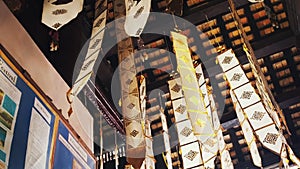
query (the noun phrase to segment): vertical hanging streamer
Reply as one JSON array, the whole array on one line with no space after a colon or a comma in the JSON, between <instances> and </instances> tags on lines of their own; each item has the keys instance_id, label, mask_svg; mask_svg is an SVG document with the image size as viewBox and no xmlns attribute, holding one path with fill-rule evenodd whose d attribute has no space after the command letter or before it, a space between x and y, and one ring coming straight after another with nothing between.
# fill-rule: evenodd
<instances>
[{"instance_id":1,"label":"vertical hanging streamer","mask_svg":"<svg viewBox=\"0 0 300 169\"><path fill-rule=\"evenodd\" d=\"M167 166L168 169L173 169L172 162L171 154L171 150L169 136L167 123L165 113L164 115L164 111L161 107L160 111L160 115L162 126L162 131L165 148L165 152L166 152L165 158Z\"/></svg>"},{"instance_id":2,"label":"vertical hanging streamer","mask_svg":"<svg viewBox=\"0 0 300 169\"><path fill-rule=\"evenodd\" d=\"M126 38L127 36L124 27L126 12L124 9L126 9L124 0L115 0L114 3L115 25L116 35L118 43L118 55L120 66L120 76L121 90L122 112L124 118L124 122L126 134L126 147L127 161L135 168L140 168L145 158L145 148L144 125L144 119L142 119L142 114L140 105L140 101L138 83L136 76L136 71L133 53L134 51L133 43L131 38Z\"/></svg>"},{"instance_id":3,"label":"vertical hanging streamer","mask_svg":"<svg viewBox=\"0 0 300 169\"><path fill-rule=\"evenodd\" d=\"M114 159L115 157L115 169L118 169L119 162L119 158L118 153L119 155L118 147L117 136L117 132L118 131L114 130L115 142Z\"/></svg>"},{"instance_id":4,"label":"vertical hanging streamer","mask_svg":"<svg viewBox=\"0 0 300 169\"><path fill-rule=\"evenodd\" d=\"M259 64L257 60L251 45L247 38L247 36L243 28L243 26L240 20L240 18L235 8L235 5L233 0L228 0L230 8L232 14L240 34L240 36L244 43L243 45L243 49L245 52L251 67L253 73L255 78L256 78L256 84L258 89L258 93L259 93L263 103L269 114L274 121L278 128L279 128L281 133L282 133L282 129L284 129L290 134L288 127L286 123L285 117L282 111L274 97L269 87L264 75L259 66ZM284 125L282 126L278 117L278 113Z\"/></svg>"},{"instance_id":5,"label":"vertical hanging streamer","mask_svg":"<svg viewBox=\"0 0 300 169\"><path fill-rule=\"evenodd\" d=\"M154 156L152 143L153 141L151 133L151 126L150 128L151 122L148 120L146 120L145 127L145 133L146 139L145 137L146 145L146 150L145 165L145 169L155 169L155 161L156 163Z\"/></svg>"},{"instance_id":6,"label":"vertical hanging streamer","mask_svg":"<svg viewBox=\"0 0 300 169\"><path fill-rule=\"evenodd\" d=\"M102 121L102 117L100 114L100 169L103 169L104 167L103 150L103 126Z\"/></svg>"},{"instance_id":7,"label":"vertical hanging streamer","mask_svg":"<svg viewBox=\"0 0 300 169\"><path fill-rule=\"evenodd\" d=\"M230 87L230 94L232 98L239 120L241 120L241 124L242 128L246 128L243 130L245 138L249 146L249 140L254 137L249 133L254 131L255 134L264 147L281 156L282 160L285 161L287 160L285 150L289 146L286 141L281 132L276 126L276 122L271 117L268 111L262 101L260 97L256 92L246 75L241 66L233 51L234 50L229 50L217 56L217 60L223 71L225 76L229 83ZM259 153L254 149L252 154L251 149L254 146L250 146L250 151L254 161L258 157L252 155L257 154Z\"/></svg>"},{"instance_id":8,"label":"vertical hanging streamer","mask_svg":"<svg viewBox=\"0 0 300 169\"><path fill-rule=\"evenodd\" d=\"M212 124L214 132L214 135L209 138L203 145L204 145L204 150L202 148L202 152L203 160L205 155L208 160L208 161L204 163L205 167L215 168L214 162L217 155L218 151L220 152L222 169L223 168L229 169L233 169L233 166L231 158L226 146L223 136L219 119L216 106L212 95L211 90L206 84L202 67L201 63L195 67L198 84L202 93L203 98L204 96L204 101L208 111L208 114L212 120ZM205 149L210 149L209 150L209 151L205 151Z\"/></svg>"},{"instance_id":9,"label":"vertical hanging streamer","mask_svg":"<svg viewBox=\"0 0 300 169\"><path fill-rule=\"evenodd\" d=\"M193 65L187 41L187 37L178 33L170 32L173 39L173 45L176 56L177 63L178 67L177 69L181 77L182 90L183 90L189 119L191 122L195 136L200 144L200 148L202 153L202 158L205 167L214 167L214 160L217 154L218 147L217 144L217 140L214 136L214 132L212 124L211 116L207 109L209 105L209 101L207 95L203 95L202 90L206 90L202 85L200 89Z\"/></svg>"},{"instance_id":10,"label":"vertical hanging streamer","mask_svg":"<svg viewBox=\"0 0 300 169\"><path fill-rule=\"evenodd\" d=\"M199 166L201 166L197 168L204 168L201 153L200 146L195 135L194 136L193 128L191 122L188 117L187 108L186 102L184 97L183 96L182 86L180 77L172 80L168 81L168 85L170 93L175 120L175 124L177 131L179 142L180 153L182 157L183 163L183 168L191 168Z\"/></svg>"},{"instance_id":11,"label":"vertical hanging streamer","mask_svg":"<svg viewBox=\"0 0 300 169\"><path fill-rule=\"evenodd\" d=\"M93 25L92 32L89 43L86 55L78 75L70 90L67 93L67 98L70 104L71 103L73 102L74 97L78 96L77 95L87 83L91 76L93 72L94 65L98 57L101 50L105 29L106 22L107 10L105 10L94 20ZM104 4L106 7L107 3L107 0L104 0Z\"/></svg>"}]
</instances>

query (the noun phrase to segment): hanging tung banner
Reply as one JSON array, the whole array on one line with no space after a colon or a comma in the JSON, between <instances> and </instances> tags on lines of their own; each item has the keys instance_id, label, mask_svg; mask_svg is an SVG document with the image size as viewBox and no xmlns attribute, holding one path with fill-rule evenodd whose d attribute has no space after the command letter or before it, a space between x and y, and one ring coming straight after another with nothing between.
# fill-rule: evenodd
<instances>
[{"instance_id":1,"label":"hanging tung banner","mask_svg":"<svg viewBox=\"0 0 300 169\"><path fill-rule=\"evenodd\" d=\"M93 24L93 27L91 36L86 56L77 78L76 79L72 87L68 92L68 98L69 102L73 102L73 98L77 96L77 95L87 83L91 76L92 76L94 65L99 55L101 48L104 35L104 30L106 23L106 18L107 10L104 10L95 20Z\"/></svg>"},{"instance_id":2,"label":"hanging tung banner","mask_svg":"<svg viewBox=\"0 0 300 169\"><path fill-rule=\"evenodd\" d=\"M78 13L82 11L83 4L83 0L70 0L69 2L60 4L59 0L44 0L42 16L42 23L55 30L59 29L63 26L68 23L72 20L77 17Z\"/></svg>"},{"instance_id":3,"label":"hanging tung banner","mask_svg":"<svg viewBox=\"0 0 300 169\"><path fill-rule=\"evenodd\" d=\"M129 36L135 37L139 37L143 30L145 26L149 16L151 7L151 0L142 0L138 1L130 0L125 0L126 6L126 18L124 28L126 32Z\"/></svg>"}]
</instances>

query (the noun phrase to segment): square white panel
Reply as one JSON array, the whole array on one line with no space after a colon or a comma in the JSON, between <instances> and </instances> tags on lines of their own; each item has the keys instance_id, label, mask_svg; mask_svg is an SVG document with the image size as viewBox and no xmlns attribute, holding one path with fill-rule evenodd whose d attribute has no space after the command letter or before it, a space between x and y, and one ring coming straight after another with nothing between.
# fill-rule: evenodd
<instances>
[{"instance_id":1,"label":"square white panel","mask_svg":"<svg viewBox=\"0 0 300 169\"><path fill-rule=\"evenodd\" d=\"M258 129L262 127L273 123L273 122L265 108L262 103L263 102L258 102L258 103L249 107L245 109L244 110L248 118L248 119L254 130Z\"/></svg>"},{"instance_id":2,"label":"square white panel","mask_svg":"<svg viewBox=\"0 0 300 169\"><path fill-rule=\"evenodd\" d=\"M194 134L194 133L190 120L185 120L187 121L181 121L183 122L176 123L177 130L179 142L180 145L184 145L189 143L192 142L196 141L197 139Z\"/></svg>"},{"instance_id":3,"label":"square white panel","mask_svg":"<svg viewBox=\"0 0 300 169\"><path fill-rule=\"evenodd\" d=\"M225 71L225 75L230 85L231 89L234 89L248 82L249 82L249 81L245 73L244 74L244 70L240 67L242 66L238 66L226 72Z\"/></svg>"},{"instance_id":4,"label":"square white panel","mask_svg":"<svg viewBox=\"0 0 300 169\"><path fill-rule=\"evenodd\" d=\"M182 153L183 167L184 168L191 168L202 164L203 163L200 152L200 147L198 142L196 142L183 146L180 147Z\"/></svg>"},{"instance_id":5,"label":"square white panel","mask_svg":"<svg viewBox=\"0 0 300 169\"><path fill-rule=\"evenodd\" d=\"M172 100L183 97L182 89L181 80L180 78L178 78L168 81L169 85L169 89L171 97L171 101Z\"/></svg>"},{"instance_id":6,"label":"square white panel","mask_svg":"<svg viewBox=\"0 0 300 169\"><path fill-rule=\"evenodd\" d=\"M232 49L229 50L217 56L217 58L218 62L221 67L223 71L224 72L225 72L230 69L238 65L239 63L239 62L234 53Z\"/></svg>"},{"instance_id":7,"label":"square white panel","mask_svg":"<svg viewBox=\"0 0 300 169\"><path fill-rule=\"evenodd\" d=\"M269 126L264 128L256 131L256 135L257 134L260 141L263 145L264 146L269 149L276 153L280 154L282 146L282 141L281 136L275 126L276 125L271 125Z\"/></svg>"},{"instance_id":8,"label":"square white panel","mask_svg":"<svg viewBox=\"0 0 300 169\"><path fill-rule=\"evenodd\" d=\"M180 121L185 120L188 118L187 111L186 103L184 98L183 98L176 100L172 101L174 113L175 119L176 122Z\"/></svg>"},{"instance_id":9,"label":"square white panel","mask_svg":"<svg viewBox=\"0 0 300 169\"><path fill-rule=\"evenodd\" d=\"M134 120L127 123L125 124L126 136L126 143L134 148L138 147L144 140L144 135L141 123L138 121L134 121Z\"/></svg>"},{"instance_id":10,"label":"square white panel","mask_svg":"<svg viewBox=\"0 0 300 169\"><path fill-rule=\"evenodd\" d=\"M257 102L260 101L260 98L256 93L254 89L250 83L248 83L232 91L235 93L236 97L240 104L242 108L244 108Z\"/></svg>"}]
</instances>

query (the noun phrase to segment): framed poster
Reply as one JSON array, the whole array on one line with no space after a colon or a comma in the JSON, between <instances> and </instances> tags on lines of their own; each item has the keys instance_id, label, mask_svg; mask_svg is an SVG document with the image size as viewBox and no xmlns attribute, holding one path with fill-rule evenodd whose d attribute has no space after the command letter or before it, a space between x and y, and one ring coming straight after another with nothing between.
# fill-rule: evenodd
<instances>
[{"instance_id":1,"label":"framed poster","mask_svg":"<svg viewBox=\"0 0 300 169\"><path fill-rule=\"evenodd\" d=\"M62 169L60 168L69 169L95 169L96 167L96 161L94 157L74 136L68 127L61 121L60 120L58 127L54 157L54 161L53 168L56 169Z\"/></svg>"}]
</instances>

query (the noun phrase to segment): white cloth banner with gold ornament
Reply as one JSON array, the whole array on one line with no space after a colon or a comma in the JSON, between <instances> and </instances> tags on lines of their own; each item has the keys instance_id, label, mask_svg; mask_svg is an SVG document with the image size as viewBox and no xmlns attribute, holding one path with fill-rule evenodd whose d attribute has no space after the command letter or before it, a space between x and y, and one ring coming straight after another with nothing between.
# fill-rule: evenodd
<instances>
[{"instance_id":1,"label":"white cloth banner with gold ornament","mask_svg":"<svg viewBox=\"0 0 300 169\"><path fill-rule=\"evenodd\" d=\"M194 129L194 132L198 140L203 143L204 142L213 135L213 131L211 122L208 115L203 99L203 97L199 88L192 61L187 41L187 37L179 33L171 32L171 34L173 41L173 45L176 56L177 64L177 68L179 73L181 77L182 90L183 90L188 112L192 125Z\"/></svg>"},{"instance_id":2,"label":"white cloth banner with gold ornament","mask_svg":"<svg viewBox=\"0 0 300 169\"><path fill-rule=\"evenodd\" d=\"M243 44L243 49L246 54L247 57L253 74L256 80L256 86L260 95L262 102L264 105L267 111L271 117L274 121L277 126L277 127L281 127L281 123L279 119L278 113L277 113L269 95L267 91L266 92L266 87L263 82L263 77L259 76L255 66L254 63L254 62L246 46L244 45Z\"/></svg>"},{"instance_id":3,"label":"white cloth banner with gold ornament","mask_svg":"<svg viewBox=\"0 0 300 169\"><path fill-rule=\"evenodd\" d=\"M139 37L143 30L146 24L150 13L151 5L151 0L142 0L138 1L130 0L125 0L126 8L126 17L124 27L125 30L128 35L134 37Z\"/></svg>"},{"instance_id":4,"label":"white cloth banner with gold ornament","mask_svg":"<svg viewBox=\"0 0 300 169\"><path fill-rule=\"evenodd\" d=\"M195 168L202 168L198 165L202 165L203 163L202 159L197 158L199 157L202 158L201 156L201 152L199 144L197 139L195 135L194 136L193 128L191 124L191 122L188 117L185 99L183 98L179 98L179 97L183 97L182 92L182 90L180 96L175 91L175 100L172 99L172 94L171 95L172 104L175 118L175 123L177 131L179 143L180 145L180 150L183 161L183 166L184 168L188 168L192 166L198 166L198 167ZM168 81L169 85L169 90L171 94L172 90L176 84L181 84L180 79L180 77L175 79ZM180 88L176 87L176 91L177 91L181 90L181 85ZM190 145L195 145L196 147L191 146L194 149L190 149ZM198 156L196 157L193 156Z\"/></svg>"},{"instance_id":5,"label":"white cloth banner with gold ornament","mask_svg":"<svg viewBox=\"0 0 300 169\"><path fill-rule=\"evenodd\" d=\"M214 133L214 134L209 137L205 142L200 143L201 150L202 154L202 158L204 163L204 166L207 168L215 168L215 163L214 163L217 156L217 154L219 150L217 135L217 134L213 127ZM202 93L204 104L205 102L205 106L207 109L207 114L211 123L213 128L212 115L212 113L210 105L210 101L208 93L207 86L204 79L204 75L201 64L200 64L196 66L196 75L198 82L198 84Z\"/></svg>"},{"instance_id":6,"label":"white cloth banner with gold ornament","mask_svg":"<svg viewBox=\"0 0 300 169\"><path fill-rule=\"evenodd\" d=\"M63 26L68 23L72 20L77 17L78 13L82 11L83 5L83 0L71 0L70 2L64 3L60 3L60 0L44 0L43 6L42 19L42 23L43 23L47 26L55 30L59 29Z\"/></svg>"}]
</instances>

